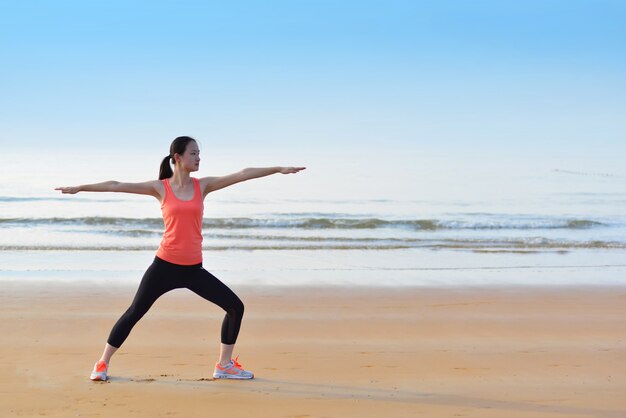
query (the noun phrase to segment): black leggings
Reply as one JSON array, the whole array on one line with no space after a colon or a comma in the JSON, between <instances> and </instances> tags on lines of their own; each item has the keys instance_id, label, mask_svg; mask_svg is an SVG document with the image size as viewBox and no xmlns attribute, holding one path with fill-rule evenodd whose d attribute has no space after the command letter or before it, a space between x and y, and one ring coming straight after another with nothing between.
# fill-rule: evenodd
<instances>
[{"instance_id":1,"label":"black leggings","mask_svg":"<svg viewBox=\"0 0 626 418\"><path fill-rule=\"evenodd\" d=\"M132 328L144 315L158 298L169 291L178 288L188 288L203 298L216 304L226 311L221 330L221 343L226 344L235 344L238 335L244 311L244 306L241 300L222 282L203 268L201 264L186 266L173 264L156 257L153 263L145 273L131 305L113 327L107 342L113 346L119 348L127 338Z\"/></svg>"}]
</instances>

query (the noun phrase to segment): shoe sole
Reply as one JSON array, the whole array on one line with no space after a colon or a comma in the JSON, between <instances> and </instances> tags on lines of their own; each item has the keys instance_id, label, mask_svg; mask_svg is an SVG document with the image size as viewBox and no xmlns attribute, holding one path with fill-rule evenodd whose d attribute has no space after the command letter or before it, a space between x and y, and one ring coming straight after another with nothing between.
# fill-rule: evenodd
<instances>
[{"instance_id":1,"label":"shoe sole","mask_svg":"<svg viewBox=\"0 0 626 418\"><path fill-rule=\"evenodd\" d=\"M232 379L245 380L249 380L254 378L254 375L250 376L251 377L235 375L228 374L220 375L215 374L212 376L216 379Z\"/></svg>"},{"instance_id":2,"label":"shoe sole","mask_svg":"<svg viewBox=\"0 0 626 418\"><path fill-rule=\"evenodd\" d=\"M90 380L95 381L106 381L107 379L107 378L106 374L102 373L95 374L95 373L90 376Z\"/></svg>"}]
</instances>

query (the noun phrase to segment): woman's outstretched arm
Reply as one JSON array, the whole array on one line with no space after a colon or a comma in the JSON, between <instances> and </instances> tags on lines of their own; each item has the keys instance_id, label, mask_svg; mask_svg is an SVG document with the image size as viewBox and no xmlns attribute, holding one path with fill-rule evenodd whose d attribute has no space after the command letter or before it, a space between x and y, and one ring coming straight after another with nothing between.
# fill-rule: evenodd
<instances>
[{"instance_id":1,"label":"woman's outstretched arm","mask_svg":"<svg viewBox=\"0 0 626 418\"><path fill-rule=\"evenodd\" d=\"M267 167L263 168L247 168L235 173L218 177L205 177L200 179L200 183L205 195L209 193L232 185L237 183L278 173L287 174L293 174L305 169L305 167Z\"/></svg>"},{"instance_id":2,"label":"woman's outstretched arm","mask_svg":"<svg viewBox=\"0 0 626 418\"><path fill-rule=\"evenodd\" d=\"M156 180L139 183L126 183L115 181L108 181L99 183L82 185L78 186L60 187L54 188L65 194L75 194L79 192L116 192L138 194L147 195L151 195L159 199L161 195L160 190L162 187L161 181Z\"/></svg>"}]
</instances>

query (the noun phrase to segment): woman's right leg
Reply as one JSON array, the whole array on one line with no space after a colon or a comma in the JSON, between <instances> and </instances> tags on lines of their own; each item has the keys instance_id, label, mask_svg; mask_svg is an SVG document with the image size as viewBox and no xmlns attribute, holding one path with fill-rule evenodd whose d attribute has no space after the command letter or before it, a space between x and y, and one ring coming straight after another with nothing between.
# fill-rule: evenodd
<instances>
[{"instance_id":1,"label":"woman's right leg","mask_svg":"<svg viewBox=\"0 0 626 418\"><path fill-rule=\"evenodd\" d=\"M123 343L136 323L141 319L157 299L165 293L177 287L176 273L172 270L172 265L159 259L155 259L154 263L146 271L142 279L136 294L132 303L125 313L121 316L112 329L103 353L103 359L109 360L112 355Z\"/></svg>"},{"instance_id":2,"label":"woman's right leg","mask_svg":"<svg viewBox=\"0 0 626 418\"><path fill-rule=\"evenodd\" d=\"M103 352L101 358L95 365L90 377L91 380L98 381L107 381L108 365L111 357L123 343L136 323L140 320L158 298L165 293L177 287L179 282L176 278L175 266L156 257L153 264L148 268L143 277L133 301L131 305L119 319L113 327Z\"/></svg>"},{"instance_id":3,"label":"woman's right leg","mask_svg":"<svg viewBox=\"0 0 626 418\"><path fill-rule=\"evenodd\" d=\"M116 352L118 348L113 346L108 343L106 343L104 350L101 357L99 361L103 361L104 362L108 365L113 354Z\"/></svg>"}]
</instances>

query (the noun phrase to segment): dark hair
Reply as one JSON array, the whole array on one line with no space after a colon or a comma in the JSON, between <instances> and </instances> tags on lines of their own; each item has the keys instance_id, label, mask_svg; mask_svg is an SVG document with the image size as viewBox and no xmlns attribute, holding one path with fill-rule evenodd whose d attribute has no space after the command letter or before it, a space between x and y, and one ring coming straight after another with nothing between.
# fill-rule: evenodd
<instances>
[{"instance_id":1,"label":"dark hair","mask_svg":"<svg viewBox=\"0 0 626 418\"><path fill-rule=\"evenodd\" d=\"M177 152L177 154L184 154L188 144L192 141L196 142L195 139L188 136L182 136L175 138L170 147L170 151L169 155L164 158L161 164L159 174L159 180L170 178L173 176L173 172L170 163L175 164L174 156Z\"/></svg>"}]
</instances>

